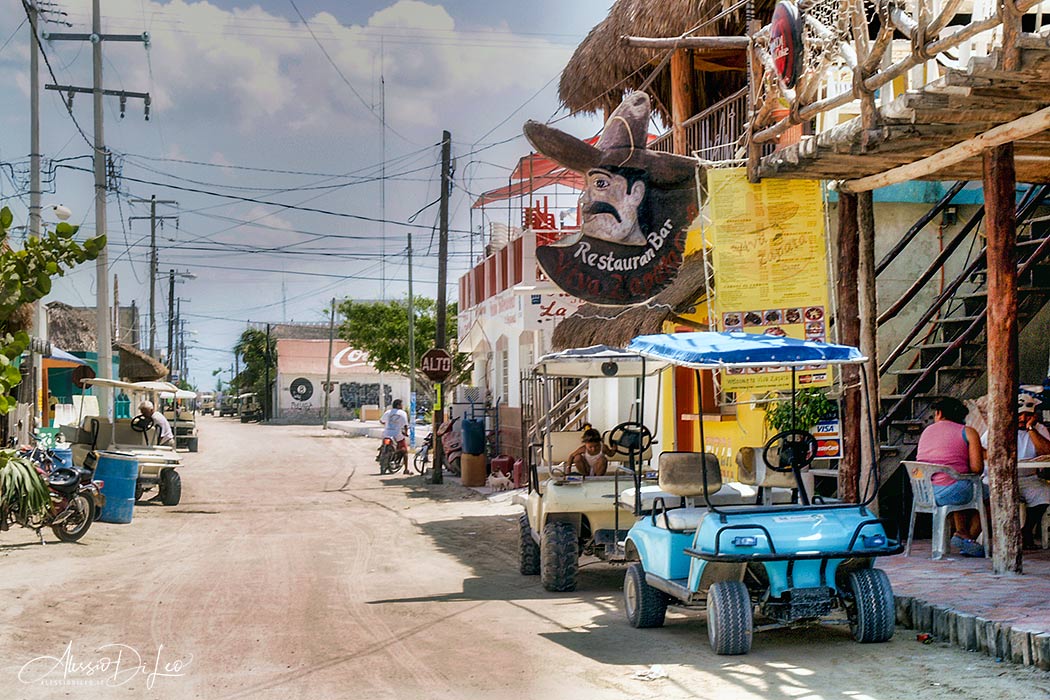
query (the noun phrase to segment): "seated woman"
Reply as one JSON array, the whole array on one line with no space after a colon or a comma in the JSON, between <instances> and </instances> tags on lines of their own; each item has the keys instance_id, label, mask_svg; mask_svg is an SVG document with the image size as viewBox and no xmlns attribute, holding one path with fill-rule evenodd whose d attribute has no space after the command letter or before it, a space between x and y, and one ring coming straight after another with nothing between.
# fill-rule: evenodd
<instances>
[{"instance_id":1,"label":"seated woman","mask_svg":"<svg viewBox=\"0 0 1050 700\"><path fill-rule=\"evenodd\" d=\"M607 450L602 444L601 435L598 430L591 428L586 428L581 436L582 444L570 454L568 461L572 469L585 476L601 476L605 474L608 467Z\"/></svg>"},{"instance_id":2,"label":"seated woman","mask_svg":"<svg viewBox=\"0 0 1050 700\"><path fill-rule=\"evenodd\" d=\"M916 457L918 461L947 466L962 474L979 473L983 470L984 458L980 438L975 430L964 425L967 409L961 402L953 398L940 398L933 403L934 423L927 427L920 436ZM975 542L981 533L981 523L977 510L966 510L952 513L955 534L950 542L965 556L984 557L984 548ZM960 505L970 501L973 494L973 482L956 479L947 473L937 472L931 477L935 502L939 505ZM983 498L988 499L987 486Z\"/></svg>"},{"instance_id":3,"label":"seated woman","mask_svg":"<svg viewBox=\"0 0 1050 700\"><path fill-rule=\"evenodd\" d=\"M1019 461L1030 460L1038 456L1050 454L1050 430L1038 420L1037 409L1041 402L1041 396L1023 390L1019 393L1017 414L1018 428L1017 438L1018 442L1017 457ZM1018 474L1018 484L1021 497L1026 504L1027 512L1022 532L1022 544L1025 549L1036 549L1036 535L1042 519L1050 502L1050 485L1035 472L1023 472ZM982 437L982 444L987 448L987 431Z\"/></svg>"}]
</instances>

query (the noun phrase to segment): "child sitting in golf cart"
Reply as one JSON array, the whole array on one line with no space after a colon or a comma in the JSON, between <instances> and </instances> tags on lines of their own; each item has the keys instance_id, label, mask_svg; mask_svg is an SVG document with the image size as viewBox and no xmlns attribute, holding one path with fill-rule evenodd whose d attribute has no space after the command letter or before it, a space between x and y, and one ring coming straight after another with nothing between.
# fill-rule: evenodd
<instances>
[{"instance_id":1,"label":"child sitting in golf cart","mask_svg":"<svg viewBox=\"0 0 1050 700\"><path fill-rule=\"evenodd\" d=\"M586 428L581 437L581 445L569 455L568 461L572 469L585 476L601 476L605 474L608 467L607 450L602 443L601 435L598 430L591 428Z\"/></svg>"}]
</instances>

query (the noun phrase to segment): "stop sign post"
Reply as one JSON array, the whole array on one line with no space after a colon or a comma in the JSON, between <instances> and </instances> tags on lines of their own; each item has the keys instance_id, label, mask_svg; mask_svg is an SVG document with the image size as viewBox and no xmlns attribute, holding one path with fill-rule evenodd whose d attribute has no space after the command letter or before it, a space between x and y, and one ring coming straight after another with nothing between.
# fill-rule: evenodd
<instances>
[{"instance_id":1,"label":"stop sign post","mask_svg":"<svg viewBox=\"0 0 1050 700\"><path fill-rule=\"evenodd\" d=\"M434 382L443 382L451 375L453 367L452 356L448 351L438 348L433 348L424 353L421 359L420 368L422 373Z\"/></svg>"}]
</instances>

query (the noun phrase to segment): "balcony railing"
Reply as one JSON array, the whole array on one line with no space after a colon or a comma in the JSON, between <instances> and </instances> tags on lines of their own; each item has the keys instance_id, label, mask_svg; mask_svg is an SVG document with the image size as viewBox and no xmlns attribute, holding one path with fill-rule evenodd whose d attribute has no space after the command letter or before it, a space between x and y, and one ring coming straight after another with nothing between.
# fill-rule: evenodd
<instances>
[{"instance_id":1,"label":"balcony railing","mask_svg":"<svg viewBox=\"0 0 1050 700\"><path fill-rule=\"evenodd\" d=\"M685 121L682 126L685 130L687 153L696 155L704 160L717 161L730 160L741 156L738 152L743 142L742 138L748 115L748 88L745 87ZM668 131L648 145L650 150L673 153L672 132Z\"/></svg>"}]
</instances>

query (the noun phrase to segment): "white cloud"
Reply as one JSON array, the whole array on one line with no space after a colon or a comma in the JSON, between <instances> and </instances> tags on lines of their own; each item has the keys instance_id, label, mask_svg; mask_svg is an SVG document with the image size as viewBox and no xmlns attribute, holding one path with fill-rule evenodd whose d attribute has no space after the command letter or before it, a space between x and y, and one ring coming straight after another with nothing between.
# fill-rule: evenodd
<instances>
[{"instance_id":1,"label":"white cloud","mask_svg":"<svg viewBox=\"0 0 1050 700\"><path fill-rule=\"evenodd\" d=\"M320 133L378 123L338 75L301 23L268 13L260 7L226 10L206 2L131 0L106 0L104 32L135 32L146 26L151 31L152 93L155 112L205 127L234 125L241 133L270 127ZM572 48L532 36L515 35L498 26L490 32L457 30L456 22L441 5L411 0L401 0L373 14L364 25L344 25L328 12L306 17L309 25L336 65L365 101L378 109L379 73L385 74L387 119L396 131L433 134L437 123L467 127L473 121L483 132L559 72ZM147 65L137 47L108 45L107 54L127 89L140 89L150 82ZM71 18L81 24L89 19L90 3L85 0L70 0Z\"/></svg>"}]
</instances>

